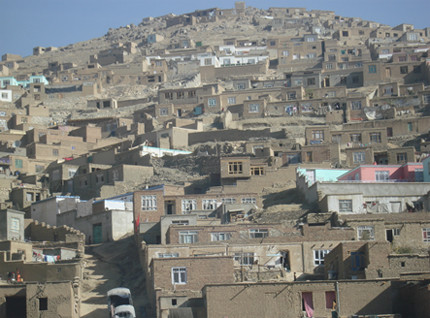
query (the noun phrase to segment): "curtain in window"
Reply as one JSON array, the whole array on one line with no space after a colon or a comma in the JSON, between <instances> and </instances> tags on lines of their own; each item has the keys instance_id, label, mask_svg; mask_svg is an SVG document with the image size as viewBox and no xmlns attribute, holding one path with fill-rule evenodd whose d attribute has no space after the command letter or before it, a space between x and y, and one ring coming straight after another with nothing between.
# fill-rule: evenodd
<instances>
[{"instance_id":1,"label":"curtain in window","mask_svg":"<svg viewBox=\"0 0 430 318\"><path fill-rule=\"evenodd\" d=\"M327 291L326 293L325 291L326 307L328 309L330 309L335 310L336 304L335 306L336 302L335 292L333 291Z\"/></svg>"},{"instance_id":2,"label":"curtain in window","mask_svg":"<svg viewBox=\"0 0 430 318\"><path fill-rule=\"evenodd\" d=\"M306 292L302 293L302 296L307 317L313 317L314 311L313 305L312 292Z\"/></svg>"}]
</instances>

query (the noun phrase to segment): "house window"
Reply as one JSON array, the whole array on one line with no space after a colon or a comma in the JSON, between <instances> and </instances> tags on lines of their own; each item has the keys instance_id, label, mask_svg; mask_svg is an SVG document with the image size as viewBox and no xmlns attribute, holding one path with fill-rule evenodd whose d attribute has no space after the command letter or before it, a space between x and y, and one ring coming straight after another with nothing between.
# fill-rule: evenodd
<instances>
[{"instance_id":1,"label":"house window","mask_svg":"<svg viewBox=\"0 0 430 318\"><path fill-rule=\"evenodd\" d=\"M158 253L158 258L175 258L179 257L179 253Z\"/></svg>"},{"instance_id":2,"label":"house window","mask_svg":"<svg viewBox=\"0 0 430 318\"><path fill-rule=\"evenodd\" d=\"M408 66L401 66L400 69L400 73L403 74L407 74L408 72Z\"/></svg>"},{"instance_id":3,"label":"house window","mask_svg":"<svg viewBox=\"0 0 430 318\"><path fill-rule=\"evenodd\" d=\"M240 264L241 265L253 265L254 263L254 253L250 252L252 253L235 253L234 256L234 260Z\"/></svg>"},{"instance_id":4,"label":"house window","mask_svg":"<svg viewBox=\"0 0 430 318\"><path fill-rule=\"evenodd\" d=\"M282 50L282 56L289 56L289 51L288 50L284 50L283 52Z\"/></svg>"},{"instance_id":5,"label":"house window","mask_svg":"<svg viewBox=\"0 0 430 318\"><path fill-rule=\"evenodd\" d=\"M77 171L77 169L68 169L68 177L70 178L74 177ZM43 171L43 168L42 169Z\"/></svg>"},{"instance_id":6,"label":"house window","mask_svg":"<svg viewBox=\"0 0 430 318\"><path fill-rule=\"evenodd\" d=\"M315 78L308 78L307 81L307 85L310 86L315 85Z\"/></svg>"},{"instance_id":7,"label":"house window","mask_svg":"<svg viewBox=\"0 0 430 318\"><path fill-rule=\"evenodd\" d=\"M223 204L234 204L236 203L236 199L234 198L223 198L222 201Z\"/></svg>"},{"instance_id":8,"label":"house window","mask_svg":"<svg viewBox=\"0 0 430 318\"><path fill-rule=\"evenodd\" d=\"M212 65L212 58L205 58L204 61L204 65L209 66L207 65Z\"/></svg>"},{"instance_id":9,"label":"house window","mask_svg":"<svg viewBox=\"0 0 430 318\"><path fill-rule=\"evenodd\" d=\"M245 204L248 203L252 204L256 204L256 198L252 197L248 197L246 198L242 198L241 203Z\"/></svg>"},{"instance_id":10,"label":"house window","mask_svg":"<svg viewBox=\"0 0 430 318\"><path fill-rule=\"evenodd\" d=\"M15 167L16 169L21 168L23 168L23 160L21 159L15 159Z\"/></svg>"},{"instance_id":11,"label":"house window","mask_svg":"<svg viewBox=\"0 0 430 318\"><path fill-rule=\"evenodd\" d=\"M185 95L183 91L178 91L176 94L177 99L183 99Z\"/></svg>"},{"instance_id":12,"label":"house window","mask_svg":"<svg viewBox=\"0 0 430 318\"><path fill-rule=\"evenodd\" d=\"M172 220L172 225L189 225L189 220Z\"/></svg>"},{"instance_id":13,"label":"house window","mask_svg":"<svg viewBox=\"0 0 430 318\"><path fill-rule=\"evenodd\" d=\"M353 142L360 142L361 144L361 134L359 133L352 133L354 134L350 134L350 141Z\"/></svg>"},{"instance_id":14,"label":"house window","mask_svg":"<svg viewBox=\"0 0 430 318\"><path fill-rule=\"evenodd\" d=\"M216 98L208 98L208 106L211 107L216 106L217 104Z\"/></svg>"},{"instance_id":15,"label":"house window","mask_svg":"<svg viewBox=\"0 0 430 318\"><path fill-rule=\"evenodd\" d=\"M374 234L374 227L372 226L359 226L357 229L358 236L358 240L373 240L375 239Z\"/></svg>"},{"instance_id":16,"label":"house window","mask_svg":"<svg viewBox=\"0 0 430 318\"><path fill-rule=\"evenodd\" d=\"M28 192L26 194L26 201L29 202L33 202L34 200L34 193Z\"/></svg>"},{"instance_id":17,"label":"house window","mask_svg":"<svg viewBox=\"0 0 430 318\"><path fill-rule=\"evenodd\" d=\"M264 175L264 168L262 167L251 167L251 175L254 175L259 176Z\"/></svg>"},{"instance_id":18,"label":"house window","mask_svg":"<svg viewBox=\"0 0 430 318\"><path fill-rule=\"evenodd\" d=\"M198 242L198 232L196 231L183 231L179 232L179 243L182 244L192 244Z\"/></svg>"},{"instance_id":19,"label":"house window","mask_svg":"<svg viewBox=\"0 0 430 318\"><path fill-rule=\"evenodd\" d=\"M361 101L352 101L351 104L351 109L354 110L361 110L362 106L362 105Z\"/></svg>"},{"instance_id":20,"label":"house window","mask_svg":"<svg viewBox=\"0 0 430 318\"><path fill-rule=\"evenodd\" d=\"M332 250L314 250L314 264L315 266L324 265L324 259L325 255L326 255Z\"/></svg>"},{"instance_id":21,"label":"house window","mask_svg":"<svg viewBox=\"0 0 430 318\"><path fill-rule=\"evenodd\" d=\"M352 212L352 200L339 200L339 212Z\"/></svg>"},{"instance_id":22,"label":"house window","mask_svg":"<svg viewBox=\"0 0 430 318\"><path fill-rule=\"evenodd\" d=\"M229 105L236 104L236 97L228 97L228 103Z\"/></svg>"},{"instance_id":23,"label":"house window","mask_svg":"<svg viewBox=\"0 0 430 318\"><path fill-rule=\"evenodd\" d=\"M165 95L165 99L173 100L173 93L171 92L166 92Z\"/></svg>"},{"instance_id":24,"label":"house window","mask_svg":"<svg viewBox=\"0 0 430 318\"><path fill-rule=\"evenodd\" d=\"M168 114L168 108L166 107L162 107L164 108L160 108L159 111L160 116L167 116Z\"/></svg>"},{"instance_id":25,"label":"house window","mask_svg":"<svg viewBox=\"0 0 430 318\"><path fill-rule=\"evenodd\" d=\"M397 153L396 158L397 156L397 163L401 164L402 163L406 163L407 161L407 153Z\"/></svg>"},{"instance_id":26,"label":"house window","mask_svg":"<svg viewBox=\"0 0 430 318\"><path fill-rule=\"evenodd\" d=\"M424 228L422 229L423 237L423 242L430 242L430 228Z\"/></svg>"},{"instance_id":27,"label":"house window","mask_svg":"<svg viewBox=\"0 0 430 318\"><path fill-rule=\"evenodd\" d=\"M406 55L401 55L403 56L399 56L398 59L399 62L406 62L407 58Z\"/></svg>"},{"instance_id":28,"label":"house window","mask_svg":"<svg viewBox=\"0 0 430 318\"><path fill-rule=\"evenodd\" d=\"M249 104L249 112L252 113L258 113L259 111L259 106L261 105L254 103L253 104Z\"/></svg>"},{"instance_id":29,"label":"house window","mask_svg":"<svg viewBox=\"0 0 430 318\"><path fill-rule=\"evenodd\" d=\"M312 140L324 140L324 131L322 130L313 130L312 133Z\"/></svg>"},{"instance_id":30,"label":"house window","mask_svg":"<svg viewBox=\"0 0 430 318\"><path fill-rule=\"evenodd\" d=\"M196 91L194 90L190 90L192 91L188 91L188 98L192 98L196 96Z\"/></svg>"},{"instance_id":31,"label":"house window","mask_svg":"<svg viewBox=\"0 0 430 318\"><path fill-rule=\"evenodd\" d=\"M183 199L182 202L182 213L185 214L189 213L194 210L196 210L196 200L194 199Z\"/></svg>"},{"instance_id":32,"label":"house window","mask_svg":"<svg viewBox=\"0 0 430 318\"><path fill-rule=\"evenodd\" d=\"M144 210L149 211L149 210L153 211L157 210L157 196L155 195L144 195L142 196L141 197L141 202L142 210Z\"/></svg>"},{"instance_id":33,"label":"house window","mask_svg":"<svg viewBox=\"0 0 430 318\"><path fill-rule=\"evenodd\" d=\"M287 92L288 98L288 100L294 100L298 97L296 97L296 92L289 92L288 94Z\"/></svg>"},{"instance_id":34,"label":"house window","mask_svg":"<svg viewBox=\"0 0 430 318\"><path fill-rule=\"evenodd\" d=\"M368 72L371 73L376 73L376 65L368 65Z\"/></svg>"},{"instance_id":35,"label":"house window","mask_svg":"<svg viewBox=\"0 0 430 318\"><path fill-rule=\"evenodd\" d=\"M223 232L220 232L216 233L211 233L211 241L223 241L230 240L231 238L231 233Z\"/></svg>"},{"instance_id":36,"label":"house window","mask_svg":"<svg viewBox=\"0 0 430 318\"><path fill-rule=\"evenodd\" d=\"M239 174L243 174L243 163L241 162L229 162L228 165L228 174L233 175Z\"/></svg>"},{"instance_id":37,"label":"house window","mask_svg":"<svg viewBox=\"0 0 430 318\"><path fill-rule=\"evenodd\" d=\"M378 181L387 181L389 178L389 171L375 171L375 180Z\"/></svg>"},{"instance_id":38,"label":"house window","mask_svg":"<svg viewBox=\"0 0 430 318\"><path fill-rule=\"evenodd\" d=\"M251 229L249 230L250 238L263 238L268 237L268 229Z\"/></svg>"},{"instance_id":39,"label":"house window","mask_svg":"<svg viewBox=\"0 0 430 318\"><path fill-rule=\"evenodd\" d=\"M53 149L52 152L53 156L58 156L59 154L59 150L57 149Z\"/></svg>"},{"instance_id":40,"label":"house window","mask_svg":"<svg viewBox=\"0 0 430 318\"><path fill-rule=\"evenodd\" d=\"M202 209L205 210L215 210L217 207L217 200L213 199L203 199L202 202Z\"/></svg>"},{"instance_id":41,"label":"house window","mask_svg":"<svg viewBox=\"0 0 430 318\"><path fill-rule=\"evenodd\" d=\"M327 63L326 65L326 69L333 69L333 64L331 63Z\"/></svg>"},{"instance_id":42,"label":"house window","mask_svg":"<svg viewBox=\"0 0 430 318\"><path fill-rule=\"evenodd\" d=\"M187 282L187 271L186 267L172 267L171 271L172 283L173 285L180 284L186 284Z\"/></svg>"},{"instance_id":43,"label":"house window","mask_svg":"<svg viewBox=\"0 0 430 318\"><path fill-rule=\"evenodd\" d=\"M408 122L407 124L408 132L412 132L413 128L413 126L412 122Z\"/></svg>"},{"instance_id":44,"label":"house window","mask_svg":"<svg viewBox=\"0 0 430 318\"><path fill-rule=\"evenodd\" d=\"M20 228L20 222L19 218L12 217L11 220L10 226L10 230L14 232L18 232L19 234Z\"/></svg>"},{"instance_id":45,"label":"house window","mask_svg":"<svg viewBox=\"0 0 430 318\"><path fill-rule=\"evenodd\" d=\"M381 143L381 133L377 132L379 133L370 133L370 141L374 143Z\"/></svg>"},{"instance_id":46,"label":"house window","mask_svg":"<svg viewBox=\"0 0 430 318\"><path fill-rule=\"evenodd\" d=\"M352 271L356 271L363 270L364 260L363 261L364 253L362 252L351 252L351 257L350 255L351 263L351 269Z\"/></svg>"},{"instance_id":47,"label":"house window","mask_svg":"<svg viewBox=\"0 0 430 318\"><path fill-rule=\"evenodd\" d=\"M354 152L353 155L353 163L356 164L364 163L365 161L365 152Z\"/></svg>"},{"instance_id":48,"label":"house window","mask_svg":"<svg viewBox=\"0 0 430 318\"><path fill-rule=\"evenodd\" d=\"M43 311L48 310L48 298L38 298L39 306L39 311Z\"/></svg>"}]
</instances>

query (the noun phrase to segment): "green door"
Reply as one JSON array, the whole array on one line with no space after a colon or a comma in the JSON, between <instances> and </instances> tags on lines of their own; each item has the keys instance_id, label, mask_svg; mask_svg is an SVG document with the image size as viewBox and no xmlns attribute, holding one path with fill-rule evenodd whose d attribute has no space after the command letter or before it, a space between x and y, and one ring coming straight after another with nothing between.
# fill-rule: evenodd
<instances>
[{"instance_id":1,"label":"green door","mask_svg":"<svg viewBox=\"0 0 430 318\"><path fill-rule=\"evenodd\" d=\"M93 242L94 244L101 243L102 241L102 224L100 223L96 224L93 224Z\"/></svg>"}]
</instances>

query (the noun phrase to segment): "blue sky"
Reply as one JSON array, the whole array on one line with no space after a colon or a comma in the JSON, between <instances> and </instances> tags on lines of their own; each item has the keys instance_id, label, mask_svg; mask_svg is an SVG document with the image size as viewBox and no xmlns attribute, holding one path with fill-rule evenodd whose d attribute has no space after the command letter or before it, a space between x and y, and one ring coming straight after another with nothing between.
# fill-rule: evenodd
<instances>
[{"instance_id":1,"label":"blue sky","mask_svg":"<svg viewBox=\"0 0 430 318\"><path fill-rule=\"evenodd\" d=\"M213 7L226 8L234 8L234 1L222 0L215 2L191 0L164 0L158 1L136 0L9 0L0 0L0 55L11 53L27 56L32 54L32 48L36 46L55 46L60 47L73 43L87 40L104 35L109 29L133 23L138 25L144 17L151 16L155 17L171 13L180 14ZM266 9L270 7L303 7L309 9L333 10L337 14L348 17L358 17L383 23L393 26L403 23L413 23L417 29L430 26L430 0L424 0L295 0L277 0L253 1L246 1L247 6Z\"/></svg>"}]
</instances>

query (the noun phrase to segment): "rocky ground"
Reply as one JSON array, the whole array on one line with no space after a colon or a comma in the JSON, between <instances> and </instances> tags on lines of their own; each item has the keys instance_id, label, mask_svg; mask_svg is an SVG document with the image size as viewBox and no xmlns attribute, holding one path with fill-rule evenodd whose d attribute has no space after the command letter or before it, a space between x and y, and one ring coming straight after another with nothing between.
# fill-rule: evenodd
<instances>
[{"instance_id":1,"label":"rocky ground","mask_svg":"<svg viewBox=\"0 0 430 318\"><path fill-rule=\"evenodd\" d=\"M86 246L85 256L84 261L85 261L84 278L82 286L81 309L81 318L105 318L108 316L107 301L107 291L113 288L120 287L128 287L131 291L137 317L147 317L145 307L147 304L147 298L144 286L143 272L139 263L137 249L134 242L134 238L131 236L118 241Z\"/></svg>"}]
</instances>

